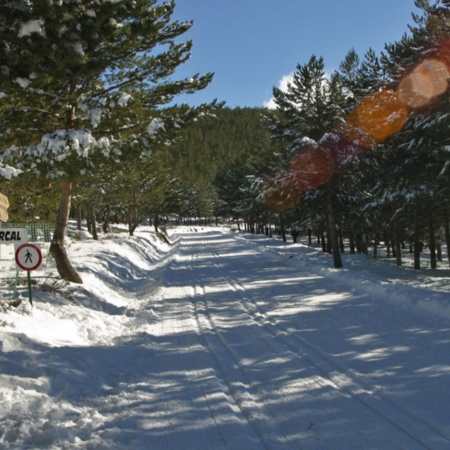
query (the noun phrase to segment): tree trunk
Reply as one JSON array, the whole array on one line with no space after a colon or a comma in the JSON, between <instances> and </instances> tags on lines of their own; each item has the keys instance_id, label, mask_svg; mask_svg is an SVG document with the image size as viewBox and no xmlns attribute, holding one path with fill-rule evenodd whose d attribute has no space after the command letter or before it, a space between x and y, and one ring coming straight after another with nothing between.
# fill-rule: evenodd
<instances>
[{"instance_id":1,"label":"tree trunk","mask_svg":"<svg viewBox=\"0 0 450 450\"><path fill-rule=\"evenodd\" d=\"M323 253L324 252L325 254L327 250L327 243L323 229L320 229L319 236L320 236L319 240L321 244Z\"/></svg>"},{"instance_id":2,"label":"tree trunk","mask_svg":"<svg viewBox=\"0 0 450 450\"><path fill-rule=\"evenodd\" d=\"M339 240L340 249L341 253L344 253L345 251L344 241L342 233L342 230L340 230L338 234Z\"/></svg>"},{"instance_id":3,"label":"tree trunk","mask_svg":"<svg viewBox=\"0 0 450 450\"><path fill-rule=\"evenodd\" d=\"M355 254L356 250L355 239L353 230L352 227L349 231L349 240L350 254Z\"/></svg>"},{"instance_id":4,"label":"tree trunk","mask_svg":"<svg viewBox=\"0 0 450 450\"><path fill-rule=\"evenodd\" d=\"M80 232L82 229L82 218L81 205L79 204L78 203L76 207L77 221L77 228Z\"/></svg>"},{"instance_id":5,"label":"tree trunk","mask_svg":"<svg viewBox=\"0 0 450 450\"><path fill-rule=\"evenodd\" d=\"M447 251L448 264L450 267L450 223L447 211L445 211L444 216L444 228Z\"/></svg>"},{"instance_id":6,"label":"tree trunk","mask_svg":"<svg viewBox=\"0 0 450 450\"><path fill-rule=\"evenodd\" d=\"M280 214L280 226L283 242L286 242L286 231L284 222L284 218L282 214Z\"/></svg>"},{"instance_id":7,"label":"tree trunk","mask_svg":"<svg viewBox=\"0 0 450 450\"><path fill-rule=\"evenodd\" d=\"M160 232L159 231L158 229L159 225L159 214L157 213L155 213L153 220L154 228L156 233Z\"/></svg>"},{"instance_id":8,"label":"tree trunk","mask_svg":"<svg viewBox=\"0 0 450 450\"><path fill-rule=\"evenodd\" d=\"M394 226L394 245L395 250L396 262L397 266L401 266L402 264L401 243L399 232L399 227L397 221L395 221Z\"/></svg>"},{"instance_id":9,"label":"tree trunk","mask_svg":"<svg viewBox=\"0 0 450 450\"><path fill-rule=\"evenodd\" d=\"M326 252L330 254L332 254L333 251L332 246L333 245L332 242L331 234L330 230L328 230L327 237L327 241ZM338 242L338 238L336 235L336 239ZM337 234L337 229L336 232Z\"/></svg>"},{"instance_id":10,"label":"tree trunk","mask_svg":"<svg viewBox=\"0 0 450 450\"><path fill-rule=\"evenodd\" d=\"M414 269L419 270L420 270L421 266L420 258L421 248L420 236L419 223L419 213L417 205L415 209L414 224L414 246L413 244L414 250Z\"/></svg>"},{"instance_id":11,"label":"tree trunk","mask_svg":"<svg viewBox=\"0 0 450 450\"><path fill-rule=\"evenodd\" d=\"M50 253L55 259L57 269L59 274L64 280L76 283L82 284L82 279L71 264L64 245L64 238L68 223L72 193L72 183L64 179L61 183L62 190L60 202L57 222L50 248Z\"/></svg>"},{"instance_id":12,"label":"tree trunk","mask_svg":"<svg viewBox=\"0 0 450 450\"><path fill-rule=\"evenodd\" d=\"M91 203L88 208L88 213L90 220L91 226L91 230L92 236L94 240L98 240L98 236L96 222L95 212L93 204Z\"/></svg>"},{"instance_id":13,"label":"tree trunk","mask_svg":"<svg viewBox=\"0 0 450 450\"><path fill-rule=\"evenodd\" d=\"M397 251L395 238L391 240L392 256L396 258L397 256Z\"/></svg>"},{"instance_id":14,"label":"tree trunk","mask_svg":"<svg viewBox=\"0 0 450 450\"><path fill-rule=\"evenodd\" d=\"M384 241L385 241L386 249L386 255L389 259L391 256L391 251L390 240L388 236L386 234Z\"/></svg>"},{"instance_id":15,"label":"tree trunk","mask_svg":"<svg viewBox=\"0 0 450 450\"><path fill-rule=\"evenodd\" d=\"M341 255L339 247L339 243L337 230L334 213L332 202L331 187L327 185L327 215L328 221L329 235L335 268L342 268L343 266Z\"/></svg>"},{"instance_id":16,"label":"tree trunk","mask_svg":"<svg viewBox=\"0 0 450 450\"><path fill-rule=\"evenodd\" d=\"M435 231L434 219L432 211L430 209L429 214L429 239L430 261L430 266L432 269L436 269L437 267L436 244Z\"/></svg>"},{"instance_id":17,"label":"tree trunk","mask_svg":"<svg viewBox=\"0 0 450 450\"><path fill-rule=\"evenodd\" d=\"M136 229L138 225L137 214L136 208L132 208L132 210L128 212L128 226L129 234L130 236L134 236L134 232Z\"/></svg>"},{"instance_id":18,"label":"tree trunk","mask_svg":"<svg viewBox=\"0 0 450 450\"><path fill-rule=\"evenodd\" d=\"M102 228L104 233L106 233L109 231L111 215L111 208L108 204L106 211Z\"/></svg>"}]
</instances>

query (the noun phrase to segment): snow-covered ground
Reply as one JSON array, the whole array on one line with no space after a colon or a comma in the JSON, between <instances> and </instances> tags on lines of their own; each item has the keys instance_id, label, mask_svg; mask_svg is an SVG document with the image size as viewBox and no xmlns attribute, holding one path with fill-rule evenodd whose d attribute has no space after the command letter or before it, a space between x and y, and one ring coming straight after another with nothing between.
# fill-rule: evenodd
<instances>
[{"instance_id":1,"label":"snow-covered ground","mask_svg":"<svg viewBox=\"0 0 450 450\"><path fill-rule=\"evenodd\" d=\"M69 253L85 284L69 285L49 277L33 287L33 307L28 304L26 286L19 287L21 305L6 309L12 288L3 286L0 319L0 447L4 449L171 449L175 450L250 449L354 450L359 449L449 449L450 445L450 272L445 262L440 270L415 271L358 255L344 255L344 270L333 269L330 257L311 247L247 234L235 234L220 228L179 228L171 231L171 246L143 226L132 239L124 233L104 236L95 242L85 234L79 239L70 238Z\"/></svg>"}]
</instances>

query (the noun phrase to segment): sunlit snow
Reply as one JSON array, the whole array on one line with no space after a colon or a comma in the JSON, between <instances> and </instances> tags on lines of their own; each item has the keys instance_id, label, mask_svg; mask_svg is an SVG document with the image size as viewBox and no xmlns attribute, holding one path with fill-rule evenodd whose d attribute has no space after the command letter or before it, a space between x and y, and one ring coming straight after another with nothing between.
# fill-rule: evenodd
<instances>
[{"instance_id":1,"label":"sunlit snow","mask_svg":"<svg viewBox=\"0 0 450 450\"><path fill-rule=\"evenodd\" d=\"M18 285L19 306L7 306L12 300L11 283L2 283L0 318L0 445L2 449L174 449L204 450L219 449L323 449L444 450L450 446L449 404L450 360L450 300L449 269L445 259L437 270L429 270L425 253L421 272L410 268L407 254L402 268L385 259L379 262L364 255L343 254L344 270L334 270L330 256L311 245L284 243L278 238L231 232L226 228L183 227L169 230L169 246L150 227L140 226L134 238L127 235L125 226L94 241L87 232L70 231L67 252L85 284L76 286L58 280L50 263L44 273L33 273L33 307L28 302L26 284Z\"/></svg>"},{"instance_id":2,"label":"sunlit snow","mask_svg":"<svg viewBox=\"0 0 450 450\"><path fill-rule=\"evenodd\" d=\"M20 38L29 36L33 33L42 34L44 34L43 28L42 28L44 24L44 21L40 19L41 20L32 20L22 23L19 30L18 35Z\"/></svg>"}]
</instances>

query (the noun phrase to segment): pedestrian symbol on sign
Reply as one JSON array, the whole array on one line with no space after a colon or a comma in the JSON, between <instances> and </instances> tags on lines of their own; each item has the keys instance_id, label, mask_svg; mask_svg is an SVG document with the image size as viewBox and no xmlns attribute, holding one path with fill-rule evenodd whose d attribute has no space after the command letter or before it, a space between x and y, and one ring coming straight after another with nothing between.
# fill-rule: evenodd
<instances>
[{"instance_id":1,"label":"pedestrian symbol on sign","mask_svg":"<svg viewBox=\"0 0 450 450\"><path fill-rule=\"evenodd\" d=\"M26 264L28 262L32 264L32 256L29 250L28 249L25 255L26 256L25 260Z\"/></svg>"},{"instance_id":2,"label":"pedestrian symbol on sign","mask_svg":"<svg viewBox=\"0 0 450 450\"><path fill-rule=\"evenodd\" d=\"M16 262L18 269L28 271L32 271L38 269L42 262L42 256L41 249L37 245L30 243L26 243L17 247L15 256Z\"/></svg>"}]
</instances>

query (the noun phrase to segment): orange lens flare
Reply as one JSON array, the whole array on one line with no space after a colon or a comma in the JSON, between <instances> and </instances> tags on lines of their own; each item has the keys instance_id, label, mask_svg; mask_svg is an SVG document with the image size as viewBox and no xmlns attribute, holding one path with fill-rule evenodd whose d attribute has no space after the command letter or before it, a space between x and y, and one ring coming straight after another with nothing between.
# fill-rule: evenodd
<instances>
[{"instance_id":1,"label":"orange lens flare","mask_svg":"<svg viewBox=\"0 0 450 450\"><path fill-rule=\"evenodd\" d=\"M409 114L408 108L395 91L385 89L371 95L362 101L356 112L358 121L360 128L377 142L380 143L401 130L406 122Z\"/></svg>"},{"instance_id":2,"label":"orange lens flare","mask_svg":"<svg viewBox=\"0 0 450 450\"><path fill-rule=\"evenodd\" d=\"M427 104L436 97L444 93L448 87L449 71L446 65L442 62L436 59L427 59L422 62L407 76L400 82L399 89L400 98L411 108L418 108Z\"/></svg>"},{"instance_id":3,"label":"orange lens flare","mask_svg":"<svg viewBox=\"0 0 450 450\"><path fill-rule=\"evenodd\" d=\"M271 209L275 211L280 212L293 208L298 204L302 195L309 191L317 188L330 181L335 172L336 166L335 160L330 151L321 147L307 147L298 154L291 162L288 168L279 181L274 179L268 181L266 185L266 194L265 198L266 202Z\"/></svg>"},{"instance_id":4,"label":"orange lens flare","mask_svg":"<svg viewBox=\"0 0 450 450\"><path fill-rule=\"evenodd\" d=\"M375 139L368 134L362 127L359 120L357 110L355 110L347 117L346 124L346 129L347 137L350 142L354 144L358 147L362 149L366 149L372 146L376 143Z\"/></svg>"},{"instance_id":5,"label":"orange lens flare","mask_svg":"<svg viewBox=\"0 0 450 450\"><path fill-rule=\"evenodd\" d=\"M276 212L280 213L293 208L297 205L300 197L300 192L291 184L287 183L279 184L275 180L271 180L267 182L266 189L266 193L265 200L270 209Z\"/></svg>"},{"instance_id":6,"label":"orange lens flare","mask_svg":"<svg viewBox=\"0 0 450 450\"><path fill-rule=\"evenodd\" d=\"M308 147L300 152L292 161L289 170L292 175L293 181L299 191L304 192L317 188L331 180L331 179L335 172L335 161L330 152L320 147Z\"/></svg>"}]
</instances>

